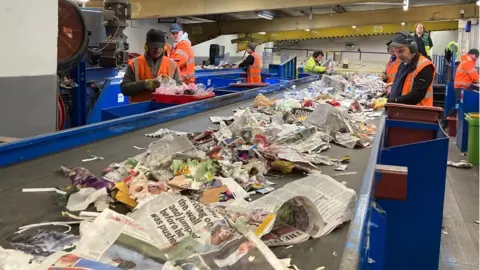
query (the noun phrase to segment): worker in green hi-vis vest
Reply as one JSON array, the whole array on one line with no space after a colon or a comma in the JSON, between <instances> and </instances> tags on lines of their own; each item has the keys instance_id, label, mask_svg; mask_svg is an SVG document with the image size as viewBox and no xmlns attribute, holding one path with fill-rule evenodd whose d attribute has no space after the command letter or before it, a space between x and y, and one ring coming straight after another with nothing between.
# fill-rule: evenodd
<instances>
[{"instance_id":1,"label":"worker in green hi-vis vest","mask_svg":"<svg viewBox=\"0 0 480 270\"><path fill-rule=\"evenodd\" d=\"M460 61L459 57L460 53L459 47L457 43L454 41L452 41L448 43L445 48L445 60L449 63L450 63L453 52L454 50L455 52L455 61Z\"/></svg>"},{"instance_id":2,"label":"worker in green hi-vis vest","mask_svg":"<svg viewBox=\"0 0 480 270\"><path fill-rule=\"evenodd\" d=\"M418 22L415 26L414 40L416 43L418 48L418 52L424 56L431 60L430 53L431 48L433 47L433 43L431 38L429 34L427 33L423 24Z\"/></svg>"}]
</instances>

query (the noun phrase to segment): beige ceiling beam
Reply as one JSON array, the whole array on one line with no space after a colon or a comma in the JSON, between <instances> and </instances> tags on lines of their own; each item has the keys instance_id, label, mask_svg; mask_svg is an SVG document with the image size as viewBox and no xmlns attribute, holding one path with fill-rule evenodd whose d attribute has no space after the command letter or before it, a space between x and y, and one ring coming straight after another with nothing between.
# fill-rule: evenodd
<instances>
[{"instance_id":1,"label":"beige ceiling beam","mask_svg":"<svg viewBox=\"0 0 480 270\"><path fill-rule=\"evenodd\" d=\"M271 20L259 19L226 21L215 23L207 23L188 26L192 35L192 39L196 35L201 36L205 33L220 35L245 33L272 32L287 31L307 29L315 29L352 26L395 23L418 21L430 21L453 20L462 18L460 14L461 9L465 11L464 18L471 18L477 16L475 11L479 8L473 4L462 4L416 7L411 8L407 11L403 11L402 8L378 10L315 15L310 21L308 16L281 18Z\"/></svg>"},{"instance_id":2,"label":"beige ceiling beam","mask_svg":"<svg viewBox=\"0 0 480 270\"><path fill-rule=\"evenodd\" d=\"M365 0L294 0L244 0L240 1L226 0L193 0L171 1L145 0L128 0L132 5L132 17L136 19L143 18L148 18L196 16L215 14L233 13L253 11L297 8L301 8L315 6L342 5L365 2ZM398 0L393 0L396 2L401 2Z\"/></svg>"}]
</instances>

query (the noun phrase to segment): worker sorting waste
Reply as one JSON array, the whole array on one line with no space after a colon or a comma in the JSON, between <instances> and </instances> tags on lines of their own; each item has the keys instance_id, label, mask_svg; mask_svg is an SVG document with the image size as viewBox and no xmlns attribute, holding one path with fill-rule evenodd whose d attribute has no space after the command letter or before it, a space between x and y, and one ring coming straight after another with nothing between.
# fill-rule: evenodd
<instances>
[{"instance_id":1,"label":"worker sorting waste","mask_svg":"<svg viewBox=\"0 0 480 270\"><path fill-rule=\"evenodd\" d=\"M388 60L384 74L383 79L387 84L387 85L391 86L393 83L397 73L400 62L395 53L395 52L391 46L392 41L387 42L387 51L388 51L390 55L390 59Z\"/></svg>"},{"instance_id":2,"label":"worker sorting waste","mask_svg":"<svg viewBox=\"0 0 480 270\"><path fill-rule=\"evenodd\" d=\"M448 113L447 116L451 117L456 116L458 107L458 103L460 102L461 96L462 91L467 91L472 89L472 84L479 84L479 76L478 72L476 68L476 63L478 59L479 55L479 49L470 49L459 65L457 67L454 80L454 88L456 104Z\"/></svg>"},{"instance_id":3,"label":"worker sorting waste","mask_svg":"<svg viewBox=\"0 0 480 270\"><path fill-rule=\"evenodd\" d=\"M146 33L145 51L144 55L136 57L130 60L120 87L123 95L130 97L130 103L147 101L152 99L152 94L160 85L160 81L158 78L165 76L181 83L181 78L178 66L175 62L164 55L164 50L166 42L164 32L156 29L151 29Z\"/></svg>"},{"instance_id":4,"label":"worker sorting waste","mask_svg":"<svg viewBox=\"0 0 480 270\"><path fill-rule=\"evenodd\" d=\"M183 82L187 84L191 83L195 83L195 59L191 43L188 37L188 33L184 32L182 26L179 24L172 24L170 28L171 37L174 42L174 44L169 55L169 58L175 61L179 67Z\"/></svg>"},{"instance_id":5,"label":"worker sorting waste","mask_svg":"<svg viewBox=\"0 0 480 270\"><path fill-rule=\"evenodd\" d=\"M417 45L412 36L405 32L399 32L392 38L390 45L396 56L401 62L391 88L390 94L388 95L388 99L383 99L382 103L377 101L376 108L383 107L386 102L433 107L433 81L435 74L435 68L430 60L419 53Z\"/></svg>"},{"instance_id":6,"label":"worker sorting waste","mask_svg":"<svg viewBox=\"0 0 480 270\"><path fill-rule=\"evenodd\" d=\"M247 69L247 83L261 83L262 81L261 75L262 67L262 62L260 56L255 52L256 46L254 43L250 43L247 45L246 52L249 54L245 60L240 63L238 67Z\"/></svg>"},{"instance_id":7,"label":"worker sorting waste","mask_svg":"<svg viewBox=\"0 0 480 270\"><path fill-rule=\"evenodd\" d=\"M321 66L321 62L324 57L324 52L320 50L321 51L315 51L311 57L306 61L304 69L306 73L323 73L327 71L328 67Z\"/></svg>"}]
</instances>

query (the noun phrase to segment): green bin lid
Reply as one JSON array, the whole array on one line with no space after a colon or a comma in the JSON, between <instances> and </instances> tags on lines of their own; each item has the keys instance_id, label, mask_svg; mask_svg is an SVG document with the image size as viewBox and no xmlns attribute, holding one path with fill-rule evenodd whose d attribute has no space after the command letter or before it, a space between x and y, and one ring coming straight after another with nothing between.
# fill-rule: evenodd
<instances>
[{"instance_id":1,"label":"green bin lid","mask_svg":"<svg viewBox=\"0 0 480 270\"><path fill-rule=\"evenodd\" d=\"M479 126L479 113L466 113L465 116L466 116L465 119L469 124L471 126Z\"/></svg>"}]
</instances>

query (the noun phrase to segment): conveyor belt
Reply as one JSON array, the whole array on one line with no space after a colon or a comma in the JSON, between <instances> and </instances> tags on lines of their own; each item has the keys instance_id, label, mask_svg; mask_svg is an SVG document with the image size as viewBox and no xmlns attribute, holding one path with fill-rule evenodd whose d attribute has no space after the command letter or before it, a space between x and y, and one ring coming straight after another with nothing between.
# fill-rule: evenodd
<instances>
[{"instance_id":1,"label":"conveyor belt","mask_svg":"<svg viewBox=\"0 0 480 270\"><path fill-rule=\"evenodd\" d=\"M144 150L137 150L132 146L147 147L154 139L145 137L144 134L153 132L161 128L167 128L180 131L201 131L210 126L215 126L209 121L209 116L227 116L232 115L232 110L241 106L246 107L251 106L253 100L248 100L163 124L131 132L121 136L115 137L49 156L1 169L0 208L0 246L9 247L4 239L16 231L19 226L35 223L57 221L62 219L61 214L62 208L56 205L52 193L22 193L21 188L32 188L64 186L70 183L69 179L59 172L60 164L68 167L83 166L89 169L95 174L100 175L101 171L111 163L121 161L137 154ZM279 258L291 257L293 264L303 270L315 269L323 265L328 269L338 269L348 230L348 224L334 231L330 234L319 239L313 239L288 249L281 247L273 249ZM348 154L352 159L347 171L356 171L356 175L338 177L338 182L347 181L347 186L354 189L358 192L368 159L369 149L353 150L332 145L332 149L324 153L333 158L339 158ZM281 178L270 178L270 180L277 183L276 188L280 188L287 182L301 178L303 175L289 175ZM98 160L82 164L81 159L89 158L91 154L104 157L104 160ZM321 168L324 173L331 175L335 173L332 167L325 166ZM281 92L273 95L279 97L284 94ZM305 84L296 89L305 88Z\"/></svg>"}]
</instances>

